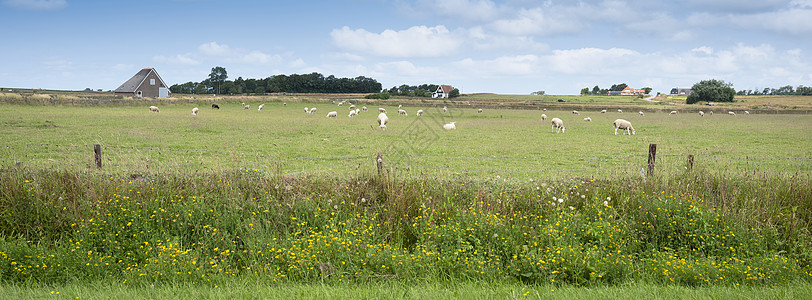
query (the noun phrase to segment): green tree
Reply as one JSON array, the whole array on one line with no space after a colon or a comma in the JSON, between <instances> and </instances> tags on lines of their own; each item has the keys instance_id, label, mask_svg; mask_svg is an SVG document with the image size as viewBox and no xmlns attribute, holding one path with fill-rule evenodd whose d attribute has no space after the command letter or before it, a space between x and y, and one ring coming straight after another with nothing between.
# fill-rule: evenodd
<instances>
[{"instance_id":1,"label":"green tree","mask_svg":"<svg viewBox=\"0 0 812 300\"><path fill-rule=\"evenodd\" d=\"M615 84L611 86L610 91L623 91L628 85L624 83L620 83L622 84Z\"/></svg>"},{"instance_id":2,"label":"green tree","mask_svg":"<svg viewBox=\"0 0 812 300\"><path fill-rule=\"evenodd\" d=\"M601 90L598 85L597 85L592 88L592 93L596 95L601 94Z\"/></svg>"},{"instance_id":3,"label":"green tree","mask_svg":"<svg viewBox=\"0 0 812 300\"><path fill-rule=\"evenodd\" d=\"M650 94L650 93L652 89L653 88L648 87L644 87L643 89L645 93L646 94Z\"/></svg>"},{"instance_id":4,"label":"green tree","mask_svg":"<svg viewBox=\"0 0 812 300\"><path fill-rule=\"evenodd\" d=\"M538 90L540 91L532 92L531 95L545 95L545 91L541 90Z\"/></svg>"},{"instance_id":5,"label":"green tree","mask_svg":"<svg viewBox=\"0 0 812 300\"><path fill-rule=\"evenodd\" d=\"M691 89L692 90L691 94L687 97L686 102L687 104L691 104L699 102L733 102L736 93L731 84L720 80L712 79L710 80L704 80L693 85Z\"/></svg>"},{"instance_id":6,"label":"green tree","mask_svg":"<svg viewBox=\"0 0 812 300\"><path fill-rule=\"evenodd\" d=\"M585 95L590 93L590 89L588 87L584 87L586 88L583 88L580 92L581 95Z\"/></svg>"},{"instance_id":7,"label":"green tree","mask_svg":"<svg viewBox=\"0 0 812 300\"><path fill-rule=\"evenodd\" d=\"M454 88L449 94L449 98L455 98L460 96L460 93L458 89Z\"/></svg>"},{"instance_id":8,"label":"green tree","mask_svg":"<svg viewBox=\"0 0 812 300\"><path fill-rule=\"evenodd\" d=\"M220 88L223 82L228 78L226 69L224 67L216 66L218 67L213 67L210 74L209 75L209 79L213 84L217 84L217 92L219 95L220 91L221 93Z\"/></svg>"}]
</instances>

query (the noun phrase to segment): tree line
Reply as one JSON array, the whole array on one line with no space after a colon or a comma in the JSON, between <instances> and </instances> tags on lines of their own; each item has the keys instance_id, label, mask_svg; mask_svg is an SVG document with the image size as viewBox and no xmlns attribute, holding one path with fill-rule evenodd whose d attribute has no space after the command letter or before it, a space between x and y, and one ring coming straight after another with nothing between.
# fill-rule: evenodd
<instances>
[{"instance_id":1,"label":"tree line","mask_svg":"<svg viewBox=\"0 0 812 300\"><path fill-rule=\"evenodd\" d=\"M583 95L609 95L609 91L622 91L629 86L625 83L621 83L619 84L613 84L609 89L603 89L596 85L591 89L587 87L581 89L580 94ZM644 87L645 94L649 94L653 88L648 87Z\"/></svg>"},{"instance_id":2,"label":"tree line","mask_svg":"<svg viewBox=\"0 0 812 300\"><path fill-rule=\"evenodd\" d=\"M801 85L795 88L790 85L786 85L778 88L765 88L762 90L757 89L751 90L741 90L736 92L736 95L812 95L812 87Z\"/></svg>"},{"instance_id":3,"label":"tree line","mask_svg":"<svg viewBox=\"0 0 812 300\"><path fill-rule=\"evenodd\" d=\"M258 94L283 92L298 93L375 93L381 91L382 85L374 79L362 76L351 78L338 78L332 75L325 77L321 74L316 72L306 74L276 75L261 79L244 79L240 77L232 81L228 79L227 71L222 67L214 67L208 78L200 82L188 82L181 84L175 84L169 87L172 93L189 94Z\"/></svg>"}]
</instances>

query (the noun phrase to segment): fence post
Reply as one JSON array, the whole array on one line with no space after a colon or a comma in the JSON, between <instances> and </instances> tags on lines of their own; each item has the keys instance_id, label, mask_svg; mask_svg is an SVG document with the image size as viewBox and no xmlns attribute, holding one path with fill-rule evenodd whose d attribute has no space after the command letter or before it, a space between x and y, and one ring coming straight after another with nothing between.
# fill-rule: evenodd
<instances>
[{"instance_id":1,"label":"fence post","mask_svg":"<svg viewBox=\"0 0 812 300\"><path fill-rule=\"evenodd\" d=\"M378 173L380 174L382 171L382 165L383 163L382 154L377 154L377 158L376 158Z\"/></svg>"},{"instance_id":2,"label":"fence post","mask_svg":"<svg viewBox=\"0 0 812 300\"><path fill-rule=\"evenodd\" d=\"M687 168L689 171L692 170L693 163L694 159L694 155L690 155L690 153L687 157Z\"/></svg>"},{"instance_id":3,"label":"fence post","mask_svg":"<svg viewBox=\"0 0 812 300\"><path fill-rule=\"evenodd\" d=\"M656 157L656 152L657 144L655 143L650 143L649 148L648 165L648 169L647 176L653 176L654 169Z\"/></svg>"},{"instance_id":4,"label":"fence post","mask_svg":"<svg viewBox=\"0 0 812 300\"><path fill-rule=\"evenodd\" d=\"M100 144L95 144L94 147L95 159L96 165L98 168L102 168L101 149L101 148Z\"/></svg>"}]
</instances>

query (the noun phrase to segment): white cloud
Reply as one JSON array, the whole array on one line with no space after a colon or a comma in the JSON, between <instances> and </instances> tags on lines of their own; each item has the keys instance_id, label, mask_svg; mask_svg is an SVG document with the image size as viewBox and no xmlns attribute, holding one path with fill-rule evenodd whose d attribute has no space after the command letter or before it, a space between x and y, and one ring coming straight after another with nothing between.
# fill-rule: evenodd
<instances>
[{"instance_id":1,"label":"white cloud","mask_svg":"<svg viewBox=\"0 0 812 300\"><path fill-rule=\"evenodd\" d=\"M64 0L4 0L3 3L4 5L15 9L24 10L42 11L47 10L57 10L65 8L68 6L67 2Z\"/></svg>"},{"instance_id":2,"label":"white cloud","mask_svg":"<svg viewBox=\"0 0 812 300\"><path fill-rule=\"evenodd\" d=\"M461 43L458 37L447 30L443 25L433 27L415 26L403 31L385 30L379 34L369 32L363 29L353 30L346 26L340 29L334 29L331 33L331 37L337 46L347 51L370 54L378 56L407 58L422 57L438 57L448 55L457 51Z\"/></svg>"},{"instance_id":3,"label":"white cloud","mask_svg":"<svg viewBox=\"0 0 812 300\"><path fill-rule=\"evenodd\" d=\"M802 6L800 5L795 8L771 12L748 15L732 15L728 17L730 22L744 28L769 30L770 31L800 35L812 34L812 20L809 19L812 17L812 7L808 2Z\"/></svg>"},{"instance_id":4,"label":"white cloud","mask_svg":"<svg viewBox=\"0 0 812 300\"><path fill-rule=\"evenodd\" d=\"M506 56L498 57L492 60L475 60L468 58L452 63L455 68L463 69L466 74L478 74L486 76L503 75L525 75L537 73L542 70L539 65L539 57L535 55L529 54L528 55Z\"/></svg>"},{"instance_id":5,"label":"white cloud","mask_svg":"<svg viewBox=\"0 0 812 300\"><path fill-rule=\"evenodd\" d=\"M569 9L559 8L558 12L549 12L549 10L540 8L534 8L532 9L521 9L515 17L508 19L497 20L489 26L500 33L515 35L550 35L572 33L578 32L589 26L581 21L577 14L568 14Z\"/></svg>"},{"instance_id":6,"label":"white cloud","mask_svg":"<svg viewBox=\"0 0 812 300\"><path fill-rule=\"evenodd\" d=\"M430 10L436 13L469 21L478 22L494 20L504 8L497 6L494 2L486 0L434 0L432 1L423 1L423 10Z\"/></svg>"},{"instance_id":7,"label":"white cloud","mask_svg":"<svg viewBox=\"0 0 812 300\"><path fill-rule=\"evenodd\" d=\"M220 45L215 42L211 42L203 44L198 46L198 50L202 53L208 55L227 55L231 53L231 48L227 45Z\"/></svg>"},{"instance_id":8,"label":"white cloud","mask_svg":"<svg viewBox=\"0 0 812 300\"><path fill-rule=\"evenodd\" d=\"M173 56L169 57L161 56L154 56L153 61L161 63L166 63L184 65L198 65L201 63L194 59L187 54L180 54Z\"/></svg>"},{"instance_id":9,"label":"white cloud","mask_svg":"<svg viewBox=\"0 0 812 300\"><path fill-rule=\"evenodd\" d=\"M295 68L302 68L308 65L301 59L297 59L288 63L289 66Z\"/></svg>"},{"instance_id":10,"label":"white cloud","mask_svg":"<svg viewBox=\"0 0 812 300\"><path fill-rule=\"evenodd\" d=\"M597 48L580 48L582 49L562 50L554 50L552 54L544 57L545 65L548 65L551 70L566 74L610 74L639 69L643 67L639 60L644 56L636 51L620 48L601 49Z\"/></svg>"}]
</instances>

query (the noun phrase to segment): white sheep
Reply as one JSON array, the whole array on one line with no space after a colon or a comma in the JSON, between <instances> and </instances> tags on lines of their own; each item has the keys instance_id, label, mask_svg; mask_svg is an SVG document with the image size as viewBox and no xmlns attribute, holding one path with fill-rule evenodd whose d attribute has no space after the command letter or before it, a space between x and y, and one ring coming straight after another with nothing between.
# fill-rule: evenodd
<instances>
[{"instance_id":1,"label":"white sheep","mask_svg":"<svg viewBox=\"0 0 812 300\"><path fill-rule=\"evenodd\" d=\"M402 107L402 105L400 105L399 104L398 109L401 109Z\"/></svg>"},{"instance_id":2,"label":"white sheep","mask_svg":"<svg viewBox=\"0 0 812 300\"><path fill-rule=\"evenodd\" d=\"M622 109L618 109L618 113L622 113Z\"/></svg>"},{"instance_id":3,"label":"white sheep","mask_svg":"<svg viewBox=\"0 0 812 300\"><path fill-rule=\"evenodd\" d=\"M750 114L749 111L744 111L745 114L748 115Z\"/></svg>"},{"instance_id":4,"label":"white sheep","mask_svg":"<svg viewBox=\"0 0 812 300\"><path fill-rule=\"evenodd\" d=\"M729 111L728 114L732 116L735 116L737 114L735 112L731 111Z\"/></svg>"},{"instance_id":5,"label":"white sheep","mask_svg":"<svg viewBox=\"0 0 812 300\"><path fill-rule=\"evenodd\" d=\"M304 107L304 109L305 113L310 114L310 111L308 107Z\"/></svg>"},{"instance_id":6,"label":"white sheep","mask_svg":"<svg viewBox=\"0 0 812 300\"><path fill-rule=\"evenodd\" d=\"M407 116L407 112L405 110L401 109L400 109L396 112L398 112L398 115L403 115L404 117Z\"/></svg>"},{"instance_id":7,"label":"white sheep","mask_svg":"<svg viewBox=\"0 0 812 300\"><path fill-rule=\"evenodd\" d=\"M355 109L355 111L357 115L360 114L361 109L360 111L360 109Z\"/></svg>"},{"instance_id":8,"label":"white sheep","mask_svg":"<svg viewBox=\"0 0 812 300\"><path fill-rule=\"evenodd\" d=\"M625 130L624 135L630 131L631 131L630 135L632 135L636 133L636 132L632 125L629 121L622 119L618 119L613 122L613 125L615 129L615 135L617 135L617 130L620 129Z\"/></svg>"},{"instance_id":9,"label":"white sheep","mask_svg":"<svg viewBox=\"0 0 812 300\"><path fill-rule=\"evenodd\" d=\"M547 115L546 114L542 114L541 117L542 121L545 121L547 119Z\"/></svg>"},{"instance_id":10,"label":"white sheep","mask_svg":"<svg viewBox=\"0 0 812 300\"><path fill-rule=\"evenodd\" d=\"M283 107L286 107L288 105L285 103L283 103Z\"/></svg>"},{"instance_id":11,"label":"white sheep","mask_svg":"<svg viewBox=\"0 0 812 300\"><path fill-rule=\"evenodd\" d=\"M700 117L704 117L704 112L703 111L699 111L699 115Z\"/></svg>"},{"instance_id":12,"label":"white sheep","mask_svg":"<svg viewBox=\"0 0 812 300\"><path fill-rule=\"evenodd\" d=\"M329 113L325 116L328 118L332 118L337 117L337 111L330 111L332 112L327 112Z\"/></svg>"},{"instance_id":13,"label":"white sheep","mask_svg":"<svg viewBox=\"0 0 812 300\"><path fill-rule=\"evenodd\" d=\"M346 102L342 101L338 103L338 106L341 106Z\"/></svg>"},{"instance_id":14,"label":"white sheep","mask_svg":"<svg viewBox=\"0 0 812 300\"><path fill-rule=\"evenodd\" d=\"M600 113L604 114L608 111L605 109L603 110L601 110Z\"/></svg>"},{"instance_id":15,"label":"white sheep","mask_svg":"<svg viewBox=\"0 0 812 300\"><path fill-rule=\"evenodd\" d=\"M548 109L544 108L543 111L546 112L547 110Z\"/></svg>"},{"instance_id":16,"label":"white sheep","mask_svg":"<svg viewBox=\"0 0 812 300\"><path fill-rule=\"evenodd\" d=\"M317 108L313 107L311 107L309 113L311 114L315 113L317 110Z\"/></svg>"},{"instance_id":17,"label":"white sheep","mask_svg":"<svg viewBox=\"0 0 812 300\"><path fill-rule=\"evenodd\" d=\"M355 110L356 108L356 106L355 105L351 105L347 108L350 110Z\"/></svg>"},{"instance_id":18,"label":"white sheep","mask_svg":"<svg viewBox=\"0 0 812 300\"><path fill-rule=\"evenodd\" d=\"M197 116L199 111L200 110L196 107L195 106L192 110L192 115Z\"/></svg>"},{"instance_id":19,"label":"white sheep","mask_svg":"<svg viewBox=\"0 0 812 300\"><path fill-rule=\"evenodd\" d=\"M671 115L676 115L677 113L677 111L672 111L668 114Z\"/></svg>"},{"instance_id":20,"label":"white sheep","mask_svg":"<svg viewBox=\"0 0 812 300\"><path fill-rule=\"evenodd\" d=\"M387 122L388 124L389 119L386 114L385 112L381 112L378 117L377 120L380 129L384 131L385 131L386 127Z\"/></svg>"},{"instance_id":21,"label":"white sheep","mask_svg":"<svg viewBox=\"0 0 812 300\"><path fill-rule=\"evenodd\" d=\"M416 114L419 118L420 115L421 117L424 112L422 109L420 110L418 110Z\"/></svg>"},{"instance_id":22,"label":"white sheep","mask_svg":"<svg viewBox=\"0 0 812 300\"><path fill-rule=\"evenodd\" d=\"M363 110L361 111L367 112L368 110L369 109L365 106L364 105L361 109Z\"/></svg>"},{"instance_id":23,"label":"white sheep","mask_svg":"<svg viewBox=\"0 0 812 300\"><path fill-rule=\"evenodd\" d=\"M573 113L572 114L576 115L580 115L581 114L577 111L575 110L571 112Z\"/></svg>"},{"instance_id":24,"label":"white sheep","mask_svg":"<svg viewBox=\"0 0 812 300\"><path fill-rule=\"evenodd\" d=\"M592 121L591 117L588 117L584 118L584 121L588 122Z\"/></svg>"},{"instance_id":25,"label":"white sheep","mask_svg":"<svg viewBox=\"0 0 812 300\"><path fill-rule=\"evenodd\" d=\"M562 120L558 118L554 118L551 120L552 128L552 129L554 133L558 133L560 130L560 133L564 133L565 131L565 129L564 124Z\"/></svg>"},{"instance_id":26,"label":"white sheep","mask_svg":"<svg viewBox=\"0 0 812 300\"><path fill-rule=\"evenodd\" d=\"M443 113L446 113L447 112L447 108L445 105L443 108Z\"/></svg>"},{"instance_id":27,"label":"white sheep","mask_svg":"<svg viewBox=\"0 0 812 300\"><path fill-rule=\"evenodd\" d=\"M483 110L482 109L478 109L477 113L481 113L479 114L483 113Z\"/></svg>"},{"instance_id":28,"label":"white sheep","mask_svg":"<svg viewBox=\"0 0 812 300\"><path fill-rule=\"evenodd\" d=\"M379 113L386 113L386 109L382 108L378 108Z\"/></svg>"},{"instance_id":29,"label":"white sheep","mask_svg":"<svg viewBox=\"0 0 812 300\"><path fill-rule=\"evenodd\" d=\"M349 113L348 117L350 117L350 118L359 114L358 113L356 110L350 110Z\"/></svg>"},{"instance_id":30,"label":"white sheep","mask_svg":"<svg viewBox=\"0 0 812 300\"><path fill-rule=\"evenodd\" d=\"M644 116L644 112L640 111L639 110L639 115L642 116Z\"/></svg>"},{"instance_id":31,"label":"white sheep","mask_svg":"<svg viewBox=\"0 0 812 300\"><path fill-rule=\"evenodd\" d=\"M443 129L448 130L455 130L456 128L455 122L449 122L451 123L445 124L443 125Z\"/></svg>"},{"instance_id":32,"label":"white sheep","mask_svg":"<svg viewBox=\"0 0 812 300\"><path fill-rule=\"evenodd\" d=\"M258 111L260 111L264 108L265 104L264 103L260 105L259 104Z\"/></svg>"},{"instance_id":33,"label":"white sheep","mask_svg":"<svg viewBox=\"0 0 812 300\"><path fill-rule=\"evenodd\" d=\"M709 111L709 114L712 116L714 114L713 111Z\"/></svg>"},{"instance_id":34,"label":"white sheep","mask_svg":"<svg viewBox=\"0 0 812 300\"><path fill-rule=\"evenodd\" d=\"M244 110L248 110L250 107L250 105L246 105L245 103L242 103L242 107L243 105Z\"/></svg>"},{"instance_id":35,"label":"white sheep","mask_svg":"<svg viewBox=\"0 0 812 300\"><path fill-rule=\"evenodd\" d=\"M149 109L152 112L160 112L159 108L156 106L150 106Z\"/></svg>"}]
</instances>

